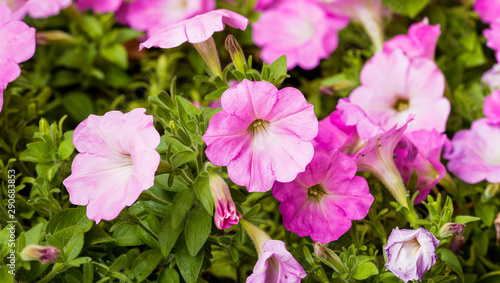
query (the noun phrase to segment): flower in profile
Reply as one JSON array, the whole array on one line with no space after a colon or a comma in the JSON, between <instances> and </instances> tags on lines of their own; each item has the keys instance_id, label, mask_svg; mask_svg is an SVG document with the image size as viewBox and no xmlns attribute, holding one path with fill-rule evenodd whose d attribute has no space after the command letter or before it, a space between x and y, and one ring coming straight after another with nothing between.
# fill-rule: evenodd
<instances>
[{"instance_id":1,"label":"flower in profile","mask_svg":"<svg viewBox=\"0 0 500 283\"><path fill-rule=\"evenodd\" d=\"M416 148L418 152L416 156L410 156L410 150L407 148L396 148L394 152L395 157L394 161L404 181L407 182L411 179L413 171L416 171L418 178L416 187L420 193L415 199L415 204L418 204L425 200L430 191L446 174L446 167L440 162L442 149L448 140L445 134L441 134L434 130L430 132L425 130L422 130L414 132L408 133L405 136Z\"/></svg>"},{"instance_id":2,"label":"flower in profile","mask_svg":"<svg viewBox=\"0 0 500 283\"><path fill-rule=\"evenodd\" d=\"M444 97L445 81L444 76L433 61L422 58L416 58L412 60L405 56L401 50L396 49L390 53L378 52L365 64L360 75L361 85L352 92L349 97L351 102L359 106L366 114L372 120L385 130L389 129L397 123L404 124L410 115L415 115L415 119L408 127L409 132L423 129L429 131L436 129L439 133L444 132L448 116L450 112L450 102Z\"/></svg>"},{"instance_id":3,"label":"flower in profile","mask_svg":"<svg viewBox=\"0 0 500 283\"><path fill-rule=\"evenodd\" d=\"M116 12L122 4L123 0L77 0L76 2L79 9L82 10L93 9L91 10L95 13L101 13Z\"/></svg>"},{"instance_id":4,"label":"flower in profile","mask_svg":"<svg viewBox=\"0 0 500 283\"><path fill-rule=\"evenodd\" d=\"M350 153L348 149L351 148L351 143L355 143L360 139L355 126L347 126L341 118L340 110L336 110L328 116L319 122L318 127L318 135L314 138L313 142L314 148L319 148L327 150L338 149L343 153L349 154Z\"/></svg>"},{"instance_id":5,"label":"flower in profile","mask_svg":"<svg viewBox=\"0 0 500 283\"><path fill-rule=\"evenodd\" d=\"M439 236L441 239L454 236L462 236L465 230L465 225L460 223L445 223L441 228L439 232Z\"/></svg>"},{"instance_id":6,"label":"flower in profile","mask_svg":"<svg viewBox=\"0 0 500 283\"><path fill-rule=\"evenodd\" d=\"M264 81L252 82L245 79L237 85L230 88L224 92L221 99L222 111L214 115L211 119L203 139L207 145L206 154L209 160L216 165L227 166L229 177L236 184L247 187L248 191L253 192L257 191L262 192L270 189L275 180L282 182L289 182L295 179L298 173L304 171L306 166L312 159L314 151L311 141L318 133L318 122L313 110L313 106L306 101L302 93L296 89L290 87L279 90L272 84Z\"/></svg>"},{"instance_id":7,"label":"flower in profile","mask_svg":"<svg viewBox=\"0 0 500 283\"><path fill-rule=\"evenodd\" d=\"M87 205L87 217L99 223L101 219L108 220L114 219L124 207L132 205L143 191L153 186L155 173L160 161L160 156L156 149L160 142L160 136L153 125L153 117L145 114L146 109L138 108L124 114L118 111L111 111L102 116L91 115L77 126L73 135L73 142L76 148L80 152L75 158L72 165L72 174L62 182L70 193L70 201L77 205Z\"/></svg>"},{"instance_id":8,"label":"flower in profile","mask_svg":"<svg viewBox=\"0 0 500 283\"><path fill-rule=\"evenodd\" d=\"M246 280L247 283L274 282L285 282L296 283L300 282L302 278L306 277L306 273L302 267L287 249L284 242L277 240L273 240L263 231L246 220L242 218L241 223L247 232L255 245L259 256L258 260L254 267L253 272Z\"/></svg>"},{"instance_id":9,"label":"flower in profile","mask_svg":"<svg viewBox=\"0 0 500 283\"><path fill-rule=\"evenodd\" d=\"M179 22L193 17L194 16L209 12L215 9L215 0L179 0L175 1L155 0L136 0L129 3L128 11L125 17L128 24L133 28L138 30L147 31L148 35L151 36L160 31Z\"/></svg>"},{"instance_id":10,"label":"flower in profile","mask_svg":"<svg viewBox=\"0 0 500 283\"><path fill-rule=\"evenodd\" d=\"M498 0L476 0L474 4L474 9L479 15L482 21L486 23L490 23L500 16L500 1Z\"/></svg>"},{"instance_id":11,"label":"flower in profile","mask_svg":"<svg viewBox=\"0 0 500 283\"><path fill-rule=\"evenodd\" d=\"M437 257L435 251L439 244L439 240L431 233L423 228L413 230L399 229L397 226L392 232L388 239L388 244L384 248L386 252L387 258L386 268L393 272L397 277L405 282L412 280L421 280L422 276L436 263Z\"/></svg>"},{"instance_id":12,"label":"flower in profile","mask_svg":"<svg viewBox=\"0 0 500 283\"><path fill-rule=\"evenodd\" d=\"M415 58L425 58L433 60L437 41L440 34L440 25L429 25L428 17L418 23L412 24L409 28L408 35L398 35L384 43L384 52L390 52L396 49L401 49L406 56L412 59Z\"/></svg>"},{"instance_id":13,"label":"flower in profile","mask_svg":"<svg viewBox=\"0 0 500 283\"><path fill-rule=\"evenodd\" d=\"M21 255L21 259L24 261L29 261L38 260L43 263L50 262L55 262L57 259L60 251L56 248L52 246L31 245L27 245L22 251L20 255Z\"/></svg>"},{"instance_id":14,"label":"flower in profile","mask_svg":"<svg viewBox=\"0 0 500 283\"><path fill-rule=\"evenodd\" d=\"M337 47L338 43L337 31L341 30L347 25L348 21L343 18L329 14L314 1L299 0L295 1L284 1L273 7L264 11L261 15L258 21L253 24L253 39L256 45L262 48L261 56L264 61L271 63L282 55L286 55L288 69L292 69L297 65L304 69L312 69L318 66L321 59L327 58Z\"/></svg>"},{"instance_id":15,"label":"flower in profile","mask_svg":"<svg viewBox=\"0 0 500 283\"><path fill-rule=\"evenodd\" d=\"M500 19L498 19L490 23L490 29L486 29L483 33L487 40L487 41L486 45L490 48L496 51L495 55L496 55L497 62L500 62L500 34L499 36L500 30ZM500 13L499 11L499 15L500 17Z\"/></svg>"},{"instance_id":16,"label":"flower in profile","mask_svg":"<svg viewBox=\"0 0 500 283\"><path fill-rule=\"evenodd\" d=\"M482 81L488 85L491 90L493 90L500 89L500 64L495 64L492 68L484 73L481 79Z\"/></svg>"},{"instance_id":17,"label":"flower in profile","mask_svg":"<svg viewBox=\"0 0 500 283\"><path fill-rule=\"evenodd\" d=\"M213 172L209 174L209 179L211 192L214 200L215 206L215 210L214 221L216 225L220 229L228 229L234 224L238 224L241 214L237 211L234 203L231 197L228 186L222 177L216 173Z\"/></svg>"},{"instance_id":18,"label":"flower in profile","mask_svg":"<svg viewBox=\"0 0 500 283\"><path fill-rule=\"evenodd\" d=\"M51 16L57 15L63 9L68 7L72 2L72 0L10 0L4 1L0 0L0 4L5 4L11 8L12 14L12 19L19 20L23 19L27 14L33 18L45 18Z\"/></svg>"},{"instance_id":19,"label":"flower in profile","mask_svg":"<svg viewBox=\"0 0 500 283\"><path fill-rule=\"evenodd\" d=\"M35 40L35 29L30 27L22 21L14 20L11 19L11 10L7 6L0 4L0 38L2 39L0 42L0 112L3 106L3 90L6 88L7 84L13 81L21 74L21 70L18 64L29 59L34 55L36 43Z\"/></svg>"},{"instance_id":20,"label":"flower in profile","mask_svg":"<svg viewBox=\"0 0 500 283\"><path fill-rule=\"evenodd\" d=\"M351 220L360 220L366 216L374 199L370 193L368 185L365 179L355 175L357 170L355 162L348 156L335 149L330 151L316 149L315 155L310 164L307 165L305 172L298 174L294 181L287 183L275 182L272 191L274 196L281 202L280 209L285 227L299 236L310 236L314 242L328 243L336 240L351 228Z\"/></svg>"}]
</instances>

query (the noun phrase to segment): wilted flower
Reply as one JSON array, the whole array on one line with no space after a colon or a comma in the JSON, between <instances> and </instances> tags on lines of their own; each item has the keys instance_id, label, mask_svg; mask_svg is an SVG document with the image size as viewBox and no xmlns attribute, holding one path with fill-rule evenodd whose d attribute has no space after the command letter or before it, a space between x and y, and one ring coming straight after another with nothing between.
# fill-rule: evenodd
<instances>
[{"instance_id":1,"label":"wilted flower","mask_svg":"<svg viewBox=\"0 0 500 283\"><path fill-rule=\"evenodd\" d=\"M275 180L282 182L291 182L299 172L303 172L306 166L312 159L314 151L311 141L318 133L318 123L311 104L307 103L302 93L296 89L290 87L279 90L271 83L262 81L252 82L245 79L237 85L232 87L224 92L221 99L222 111L214 115L203 138L207 146L206 153L209 160L216 165L227 166L229 176L234 183L247 187L248 191L253 192L258 191L262 192L270 189Z\"/></svg>"},{"instance_id":2,"label":"wilted flower","mask_svg":"<svg viewBox=\"0 0 500 283\"><path fill-rule=\"evenodd\" d=\"M302 278L306 277L306 273L299 263L294 259L290 252L287 251L285 243L278 240L273 240L264 232L244 219L240 221L251 238L255 245L259 256L258 260L254 267L253 272L246 280L247 283L275 282L279 283L284 282L296 283L300 282Z\"/></svg>"},{"instance_id":3,"label":"wilted flower","mask_svg":"<svg viewBox=\"0 0 500 283\"><path fill-rule=\"evenodd\" d=\"M216 173L210 173L209 176L210 188L214 199L215 209L214 221L216 225L219 229L226 229L230 228L233 224L237 224L242 215L237 211L234 203L232 199L227 185L223 178Z\"/></svg>"},{"instance_id":4,"label":"wilted flower","mask_svg":"<svg viewBox=\"0 0 500 283\"><path fill-rule=\"evenodd\" d=\"M387 258L386 268L393 272L397 277L405 282L412 280L421 280L423 275L436 263L437 257L435 251L439 244L439 240L431 233L423 228L413 230L399 229L397 226L392 232L388 239L388 244L384 248L386 252Z\"/></svg>"},{"instance_id":5,"label":"wilted flower","mask_svg":"<svg viewBox=\"0 0 500 283\"><path fill-rule=\"evenodd\" d=\"M460 223L445 223L441 228L439 232L439 236L441 239L453 236L462 236L463 233L465 229L465 225Z\"/></svg>"},{"instance_id":6,"label":"wilted flower","mask_svg":"<svg viewBox=\"0 0 500 283\"><path fill-rule=\"evenodd\" d=\"M437 41L440 34L440 25L429 25L429 20L426 18L420 22L411 25L408 30L408 35L398 35L384 43L384 52L390 52L396 49L402 50L405 55L411 59L416 58L426 58L432 60L434 59L434 53Z\"/></svg>"},{"instance_id":7,"label":"wilted flower","mask_svg":"<svg viewBox=\"0 0 500 283\"><path fill-rule=\"evenodd\" d=\"M72 165L72 174L63 181L70 195L70 201L77 205L87 205L87 217L99 223L101 219L108 220L114 219L124 207L132 205L143 191L149 189L154 183L154 177L160 161L160 156L156 149L160 142L160 136L153 125L153 117L145 114L146 109L140 108L124 114L118 111L111 111L102 116L91 115L77 126L73 135L73 142L76 148L80 152L75 158Z\"/></svg>"},{"instance_id":8,"label":"wilted flower","mask_svg":"<svg viewBox=\"0 0 500 283\"><path fill-rule=\"evenodd\" d=\"M415 115L415 119L408 127L408 132L424 129L430 131L435 128L439 133L444 132L450 109L450 103L444 96L445 80L443 75L434 62L423 58L416 58L411 60L403 54L401 50L396 49L390 53L378 52L365 64L360 75L361 85L352 92L349 97L350 101L363 109L367 116L381 127L386 130L397 124L404 124L410 115Z\"/></svg>"},{"instance_id":9,"label":"wilted flower","mask_svg":"<svg viewBox=\"0 0 500 283\"><path fill-rule=\"evenodd\" d=\"M29 261L38 260L42 262L42 263L51 262L55 262L58 257L60 251L56 248L52 246L31 245L27 245L22 251L20 255L21 255L21 259L24 261Z\"/></svg>"},{"instance_id":10,"label":"wilted flower","mask_svg":"<svg viewBox=\"0 0 500 283\"><path fill-rule=\"evenodd\" d=\"M275 182L272 190L275 197L281 202L280 209L285 227L299 236L310 236L313 241L326 243L336 240L351 228L351 221L363 219L367 214L374 198L370 193L368 185L365 179L355 175L357 170L355 162L348 156L335 149L330 151L316 149L314 157L307 166L305 172L298 174L294 181L287 183Z\"/></svg>"},{"instance_id":11,"label":"wilted flower","mask_svg":"<svg viewBox=\"0 0 500 283\"><path fill-rule=\"evenodd\" d=\"M315 1L297 0L295 1L284 1L263 12L257 22L253 23L253 39L256 45L262 47L261 57L266 62L271 63L282 55L286 55L288 69L292 69L297 65L304 69L312 69L318 66L321 59L327 58L336 48L338 44L338 39L337 32L347 25L348 21L347 19L329 14L325 11Z\"/></svg>"},{"instance_id":12,"label":"wilted flower","mask_svg":"<svg viewBox=\"0 0 500 283\"><path fill-rule=\"evenodd\" d=\"M77 0L76 2L80 10L84 10L91 9L95 13L101 13L116 12L120 6L121 5L122 5L123 0Z\"/></svg>"},{"instance_id":13,"label":"wilted flower","mask_svg":"<svg viewBox=\"0 0 500 283\"><path fill-rule=\"evenodd\" d=\"M35 51L35 29L30 27L22 21L11 20L11 11L7 6L0 4L0 78L0 111L2 110L3 104L3 90L6 88L7 84L13 81L21 74L21 70L18 64L27 60L33 56Z\"/></svg>"}]
</instances>

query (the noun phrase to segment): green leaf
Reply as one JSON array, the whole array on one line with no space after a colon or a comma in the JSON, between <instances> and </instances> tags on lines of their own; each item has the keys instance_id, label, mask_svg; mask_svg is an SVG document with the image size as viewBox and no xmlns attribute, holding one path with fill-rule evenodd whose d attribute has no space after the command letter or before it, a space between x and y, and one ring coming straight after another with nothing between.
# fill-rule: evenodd
<instances>
[{"instance_id":1,"label":"green leaf","mask_svg":"<svg viewBox=\"0 0 500 283\"><path fill-rule=\"evenodd\" d=\"M172 156L172 166L175 168L177 168L196 159L197 155L198 157L198 152L184 151L176 153Z\"/></svg>"},{"instance_id":2,"label":"green leaf","mask_svg":"<svg viewBox=\"0 0 500 283\"><path fill-rule=\"evenodd\" d=\"M164 218L160 224L158 237L159 239L160 249L164 257L168 257L171 251L183 229L183 225L179 225L175 228L172 228L170 211Z\"/></svg>"},{"instance_id":3,"label":"green leaf","mask_svg":"<svg viewBox=\"0 0 500 283\"><path fill-rule=\"evenodd\" d=\"M353 278L357 280L364 280L373 275L377 275L379 273L377 268L373 262L364 262L356 268Z\"/></svg>"},{"instance_id":4,"label":"green leaf","mask_svg":"<svg viewBox=\"0 0 500 283\"><path fill-rule=\"evenodd\" d=\"M128 28L118 28L114 30L117 32L117 33L115 41L116 43L120 43L132 40L133 39L135 39L144 35L144 32L143 32Z\"/></svg>"},{"instance_id":5,"label":"green leaf","mask_svg":"<svg viewBox=\"0 0 500 283\"><path fill-rule=\"evenodd\" d=\"M127 69L128 65L128 59L127 52L124 46L118 43L101 49L101 55L106 59L112 63L116 64L119 67L123 69Z\"/></svg>"},{"instance_id":6,"label":"green leaf","mask_svg":"<svg viewBox=\"0 0 500 283\"><path fill-rule=\"evenodd\" d=\"M180 239L178 247L176 249L176 255L177 259L176 262L182 276L187 283L196 283L203 261L203 252L201 251L195 256L191 255L187 247L184 239Z\"/></svg>"},{"instance_id":7,"label":"green leaf","mask_svg":"<svg viewBox=\"0 0 500 283\"><path fill-rule=\"evenodd\" d=\"M184 232L188 249L191 255L195 256L204 244L206 241L210 233L212 221L212 217L206 212L206 210L196 206L190 213L187 218L185 226L185 232Z\"/></svg>"},{"instance_id":8,"label":"green leaf","mask_svg":"<svg viewBox=\"0 0 500 283\"><path fill-rule=\"evenodd\" d=\"M467 224L467 223L477 221L482 219L478 217L463 215L459 215L461 216L456 216L453 221L454 223Z\"/></svg>"},{"instance_id":9,"label":"green leaf","mask_svg":"<svg viewBox=\"0 0 500 283\"><path fill-rule=\"evenodd\" d=\"M113 236L116 240L116 244L119 246L136 246L144 244L142 240L139 236L139 228L140 227L129 224L119 224L113 232Z\"/></svg>"},{"instance_id":10,"label":"green leaf","mask_svg":"<svg viewBox=\"0 0 500 283\"><path fill-rule=\"evenodd\" d=\"M52 161L53 160L50 154L51 150L52 150L49 144L46 143L42 141L37 141L39 142L35 142L27 144L27 149L21 153L19 159L23 161L39 163L47 163Z\"/></svg>"},{"instance_id":11,"label":"green leaf","mask_svg":"<svg viewBox=\"0 0 500 283\"><path fill-rule=\"evenodd\" d=\"M194 194L192 190L188 189L180 192L175 196L172 207L172 219L171 224L174 229L178 227L181 222L185 217L192 205L194 200Z\"/></svg>"},{"instance_id":12,"label":"green leaf","mask_svg":"<svg viewBox=\"0 0 500 283\"><path fill-rule=\"evenodd\" d=\"M175 269L171 268L170 268L163 269L158 278L158 283L179 283L180 281L179 275L177 271Z\"/></svg>"},{"instance_id":13,"label":"green leaf","mask_svg":"<svg viewBox=\"0 0 500 283\"><path fill-rule=\"evenodd\" d=\"M74 91L64 96L62 103L65 110L71 117L77 121L82 121L87 118L90 114L94 113L94 108L92 100L88 95L82 92L78 91Z\"/></svg>"},{"instance_id":14,"label":"green leaf","mask_svg":"<svg viewBox=\"0 0 500 283\"><path fill-rule=\"evenodd\" d=\"M77 208L70 208L63 210L51 218L48 224L46 229L47 233L53 234L58 231L74 225L78 226L82 228L84 232L88 232L91 228L94 222L86 217L86 211L85 207L79 207Z\"/></svg>"},{"instance_id":15,"label":"green leaf","mask_svg":"<svg viewBox=\"0 0 500 283\"><path fill-rule=\"evenodd\" d=\"M441 260L449 267L459 276L460 282L465 282L465 280L463 272L462 267L456 255L447 248L439 248L435 251L440 257Z\"/></svg>"},{"instance_id":16,"label":"green leaf","mask_svg":"<svg viewBox=\"0 0 500 283\"><path fill-rule=\"evenodd\" d=\"M156 268L159 263L162 259L162 255L160 251L156 249L152 249L144 252L139 255L134 262L131 268L132 273L134 274L135 278L138 282L144 281Z\"/></svg>"},{"instance_id":17,"label":"green leaf","mask_svg":"<svg viewBox=\"0 0 500 283\"><path fill-rule=\"evenodd\" d=\"M72 226L56 232L52 235L46 235L47 242L51 245L59 249L60 251L59 257L62 257L65 262L67 263L71 261L77 257L81 251L84 243L84 231L82 227L76 226Z\"/></svg>"},{"instance_id":18,"label":"green leaf","mask_svg":"<svg viewBox=\"0 0 500 283\"><path fill-rule=\"evenodd\" d=\"M82 23L81 25L80 25L87 34L89 36L94 39L102 36L103 34L103 29L101 24L95 16L85 15L83 15L81 19Z\"/></svg>"},{"instance_id":19,"label":"green leaf","mask_svg":"<svg viewBox=\"0 0 500 283\"><path fill-rule=\"evenodd\" d=\"M269 65L270 75L271 78L278 78L283 75L287 75L287 59L285 55L283 55L277 59L272 63Z\"/></svg>"},{"instance_id":20,"label":"green leaf","mask_svg":"<svg viewBox=\"0 0 500 283\"><path fill-rule=\"evenodd\" d=\"M207 100L220 99L222 95L229 87L222 87L206 95L206 96L203 98Z\"/></svg>"},{"instance_id":21,"label":"green leaf","mask_svg":"<svg viewBox=\"0 0 500 283\"><path fill-rule=\"evenodd\" d=\"M198 176L193 186L198 200L200 200L201 203L207 212L212 216L214 207L214 202L210 187L209 177L204 177Z\"/></svg>"},{"instance_id":22,"label":"green leaf","mask_svg":"<svg viewBox=\"0 0 500 283\"><path fill-rule=\"evenodd\" d=\"M72 139L68 139L61 142L61 144L59 146L58 151L60 159L65 159L71 156L75 148L73 144Z\"/></svg>"},{"instance_id":23,"label":"green leaf","mask_svg":"<svg viewBox=\"0 0 500 283\"><path fill-rule=\"evenodd\" d=\"M383 5L389 8L395 12L400 14L403 15L410 16L408 17L413 18L417 15L426 7L430 0L408 0L404 1L394 0L383 0Z\"/></svg>"}]
</instances>

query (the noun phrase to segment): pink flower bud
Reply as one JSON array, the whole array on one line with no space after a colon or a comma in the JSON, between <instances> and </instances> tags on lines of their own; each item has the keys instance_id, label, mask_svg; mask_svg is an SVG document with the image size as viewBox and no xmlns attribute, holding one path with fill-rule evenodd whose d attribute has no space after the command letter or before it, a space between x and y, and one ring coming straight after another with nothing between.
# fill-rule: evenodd
<instances>
[{"instance_id":1,"label":"pink flower bud","mask_svg":"<svg viewBox=\"0 0 500 283\"><path fill-rule=\"evenodd\" d=\"M42 262L43 263L56 261L60 251L56 248L52 246L30 245L29 245L25 247L21 253L21 257L23 261L29 261L38 260Z\"/></svg>"},{"instance_id":2,"label":"pink flower bud","mask_svg":"<svg viewBox=\"0 0 500 283\"><path fill-rule=\"evenodd\" d=\"M214 219L216 226L220 229L227 229L231 227L231 225L238 223L241 215L236 209L235 205L231 197L228 186L222 177L215 173L211 173L209 177L210 182L210 186L215 205L215 212Z\"/></svg>"}]
</instances>

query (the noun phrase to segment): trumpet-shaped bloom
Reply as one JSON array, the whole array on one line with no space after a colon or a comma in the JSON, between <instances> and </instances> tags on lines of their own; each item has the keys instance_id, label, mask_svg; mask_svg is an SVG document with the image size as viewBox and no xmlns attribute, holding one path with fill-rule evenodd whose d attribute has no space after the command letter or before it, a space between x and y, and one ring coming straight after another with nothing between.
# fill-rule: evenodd
<instances>
[{"instance_id":1,"label":"trumpet-shaped bloom","mask_svg":"<svg viewBox=\"0 0 500 283\"><path fill-rule=\"evenodd\" d=\"M474 4L474 9L479 15L482 21L486 23L490 23L500 16L500 0L476 0Z\"/></svg>"},{"instance_id":2,"label":"trumpet-shaped bloom","mask_svg":"<svg viewBox=\"0 0 500 283\"><path fill-rule=\"evenodd\" d=\"M487 41L486 45L490 48L496 51L495 55L498 63L500 60L500 19L498 19L490 23L490 29L484 30L483 34L486 37ZM498 16L500 17L500 10Z\"/></svg>"},{"instance_id":3,"label":"trumpet-shaped bloom","mask_svg":"<svg viewBox=\"0 0 500 283\"><path fill-rule=\"evenodd\" d=\"M236 209L234 202L231 197L228 186L222 177L215 173L211 173L209 176L210 187L214 201L215 205L215 210L214 221L216 225L219 229L228 229L234 224L238 224L241 215Z\"/></svg>"},{"instance_id":4,"label":"trumpet-shaped bloom","mask_svg":"<svg viewBox=\"0 0 500 283\"><path fill-rule=\"evenodd\" d=\"M248 24L249 20L238 14L229 10L219 9L185 20L161 30L150 37L144 42L140 44L140 49L145 48L157 47L164 48L171 48L176 47L187 41L191 43L200 43L207 40L216 32L221 31L225 28L225 24L243 30L245 30Z\"/></svg>"},{"instance_id":5,"label":"trumpet-shaped bloom","mask_svg":"<svg viewBox=\"0 0 500 283\"><path fill-rule=\"evenodd\" d=\"M124 207L132 205L143 191L153 186L155 173L160 161L160 156L156 150L160 142L160 136L153 125L153 117L145 114L146 109L140 108L124 114L118 111L111 111L102 116L91 115L76 127L73 137L73 142L76 148L80 152L75 158L72 165L72 174L63 181L70 195L70 201L77 205L87 205L87 217L99 223L101 219L108 220L114 219Z\"/></svg>"},{"instance_id":6,"label":"trumpet-shaped bloom","mask_svg":"<svg viewBox=\"0 0 500 283\"><path fill-rule=\"evenodd\" d=\"M44 18L55 15L59 14L62 9L67 8L71 4L72 0L0 0L0 4L8 5L12 12L12 19L19 20L23 19L27 14L34 18Z\"/></svg>"},{"instance_id":7,"label":"trumpet-shaped bloom","mask_svg":"<svg viewBox=\"0 0 500 283\"><path fill-rule=\"evenodd\" d=\"M307 274L291 253L287 251L285 243L278 240L267 240L262 247L263 252L259 255L259 259L254 267L253 272L246 280L247 283L274 282L285 282L296 283L300 282L302 278L306 277Z\"/></svg>"},{"instance_id":8,"label":"trumpet-shaped bloom","mask_svg":"<svg viewBox=\"0 0 500 283\"><path fill-rule=\"evenodd\" d=\"M490 94L490 96L484 98L484 102L483 113L489 118L491 122L496 123L500 123L500 90L496 90Z\"/></svg>"},{"instance_id":9,"label":"trumpet-shaped bloom","mask_svg":"<svg viewBox=\"0 0 500 283\"><path fill-rule=\"evenodd\" d=\"M11 20L11 11L7 6L0 4L0 38L2 39L0 42L0 112L3 106L3 91L6 87L8 83L13 81L20 75L21 70L18 64L27 60L34 55L36 42L35 41L35 29L30 27L22 21Z\"/></svg>"},{"instance_id":10,"label":"trumpet-shaped bloom","mask_svg":"<svg viewBox=\"0 0 500 283\"><path fill-rule=\"evenodd\" d=\"M389 52L395 49L401 49L408 58L426 58L432 60L434 59L434 53L437 41L440 34L440 25L429 25L429 20L426 18L418 23L412 24L409 28L408 35L397 35L390 40L384 43L384 51Z\"/></svg>"},{"instance_id":11,"label":"trumpet-shaped bloom","mask_svg":"<svg viewBox=\"0 0 500 283\"><path fill-rule=\"evenodd\" d=\"M446 169L440 160L443 147L448 140L445 134L440 134L435 131L429 132L421 129L420 131L412 132L405 135L408 140L415 146L418 151L417 155L413 158L408 158L411 153L407 148L397 148L394 152L396 156L394 160L397 167L404 181L408 182L411 178L414 169L417 173L418 179L416 186L420 193L415 200L415 204L421 203L425 199L432 188L443 178L446 173Z\"/></svg>"},{"instance_id":12,"label":"trumpet-shaped bloom","mask_svg":"<svg viewBox=\"0 0 500 283\"><path fill-rule=\"evenodd\" d=\"M276 182L273 187L273 195L281 202L280 209L285 227L300 236L310 236L313 241L317 242L326 243L336 240L351 228L351 220L359 220L365 218L374 199L370 193L368 185L364 178L356 176L357 167L353 159L337 150L328 151L317 149L313 159L304 172L297 175L294 181L289 183Z\"/></svg>"},{"instance_id":13,"label":"trumpet-shaped bloom","mask_svg":"<svg viewBox=\"0 0 500 283\"><path fill-rule=\"evenodd\" d=\"M297 65L304 69L312 69L318 66L321 59L326 58L335 50L338 44L338 39L337 32L346 26L348 22L346 19L329 14L325 11L315 1L298 0L294 1L284 1L263 12L258 21L253 24L253 39L256 45L262 47L261 57L265 61L269 63L283 55L287 55L287 65L288 69L293 69Z\"/></svg>"},{"instance_id":14,"label":"trumpet-shaped bloom","mask_svg":"<svg viewBox=\"0 0 500 283\"><path fill-rule=\"evenodd\" d=\"M189 19L194 16L209 12L215 9L215 0L186 0L182 1L162 0L137 0L130 3L126 18L127 21L132 28L140 30L147 31L148 35L152 36L157 32L176 24L183 20Z\"/></svg>"},{"instance_id":15,"label":"trumpet-shaped bloom","mask_svg":"<svg viewBox=\"0 0 500 283\"><path fill-rule=\"evenodd\" d=\"M304 171L306 166L312 159L314 151L311 141L318 133L318 123L311 104L307 103L301 92L294 88L285 88L278 91L274 85L265 81L253 82L244 79L240 84L232 87L224 92L221 99L222 111L214 115L203 138L207 146L206 153L209 160L216 165L227 166L229 176L234 183L246 187L251 192L258 191L262 192L271 189L273 181L288 182L294 180L298 173Z\"/></svg>"},{"instance_id":16,"label":"trumpet-shaped bloom","mask_svg":"<svg viewBox=\"0 0 500 283\"><path fill-rule=\"evenodd\" d=\"M360 107L371 120L386 130L398 123L403 125L410 115L415 115L415 120L408 127L409 132L423 129L430 131L435 129L439 132L444 132L448 116L450 112L450 103L444 96L445 80L443 75L434 62L428 59L418 58L411 60L403 54L401 50L397 49L389 53L379 51L366 63L361 72L360 77L362 85L355 89L350 95L350 101Z\"/></svg>"},{"instance_id":17,"label":"trumpet-shaped bloom","mask_svg":"<svg viewBox=\"0 0 500 283\"><path fill-rule=\"evenodd\" d=\"M387 258L386 268L393 272L397 277L405 282L412 280L421 280L422 276L436 263L437 257L435 251L439 244L439 240L431 233L423 228L413 230L399 229L397 226L392 232L388 239L388 244L384 248L386 252Z\"/></svg>"},{"instance_id":18,"label":"trumpet-shaped bloom","mask_svg":"<svg viewBox=\"0 0 500 283\"><path fill-rule=\"evenodd\" d=\"M121 5L122 5L123 0L77 0L77 4L79 9L82 10L92 9L94 13L99 13L116 12L120 6Z\"/></svg>"}]
</instances>

